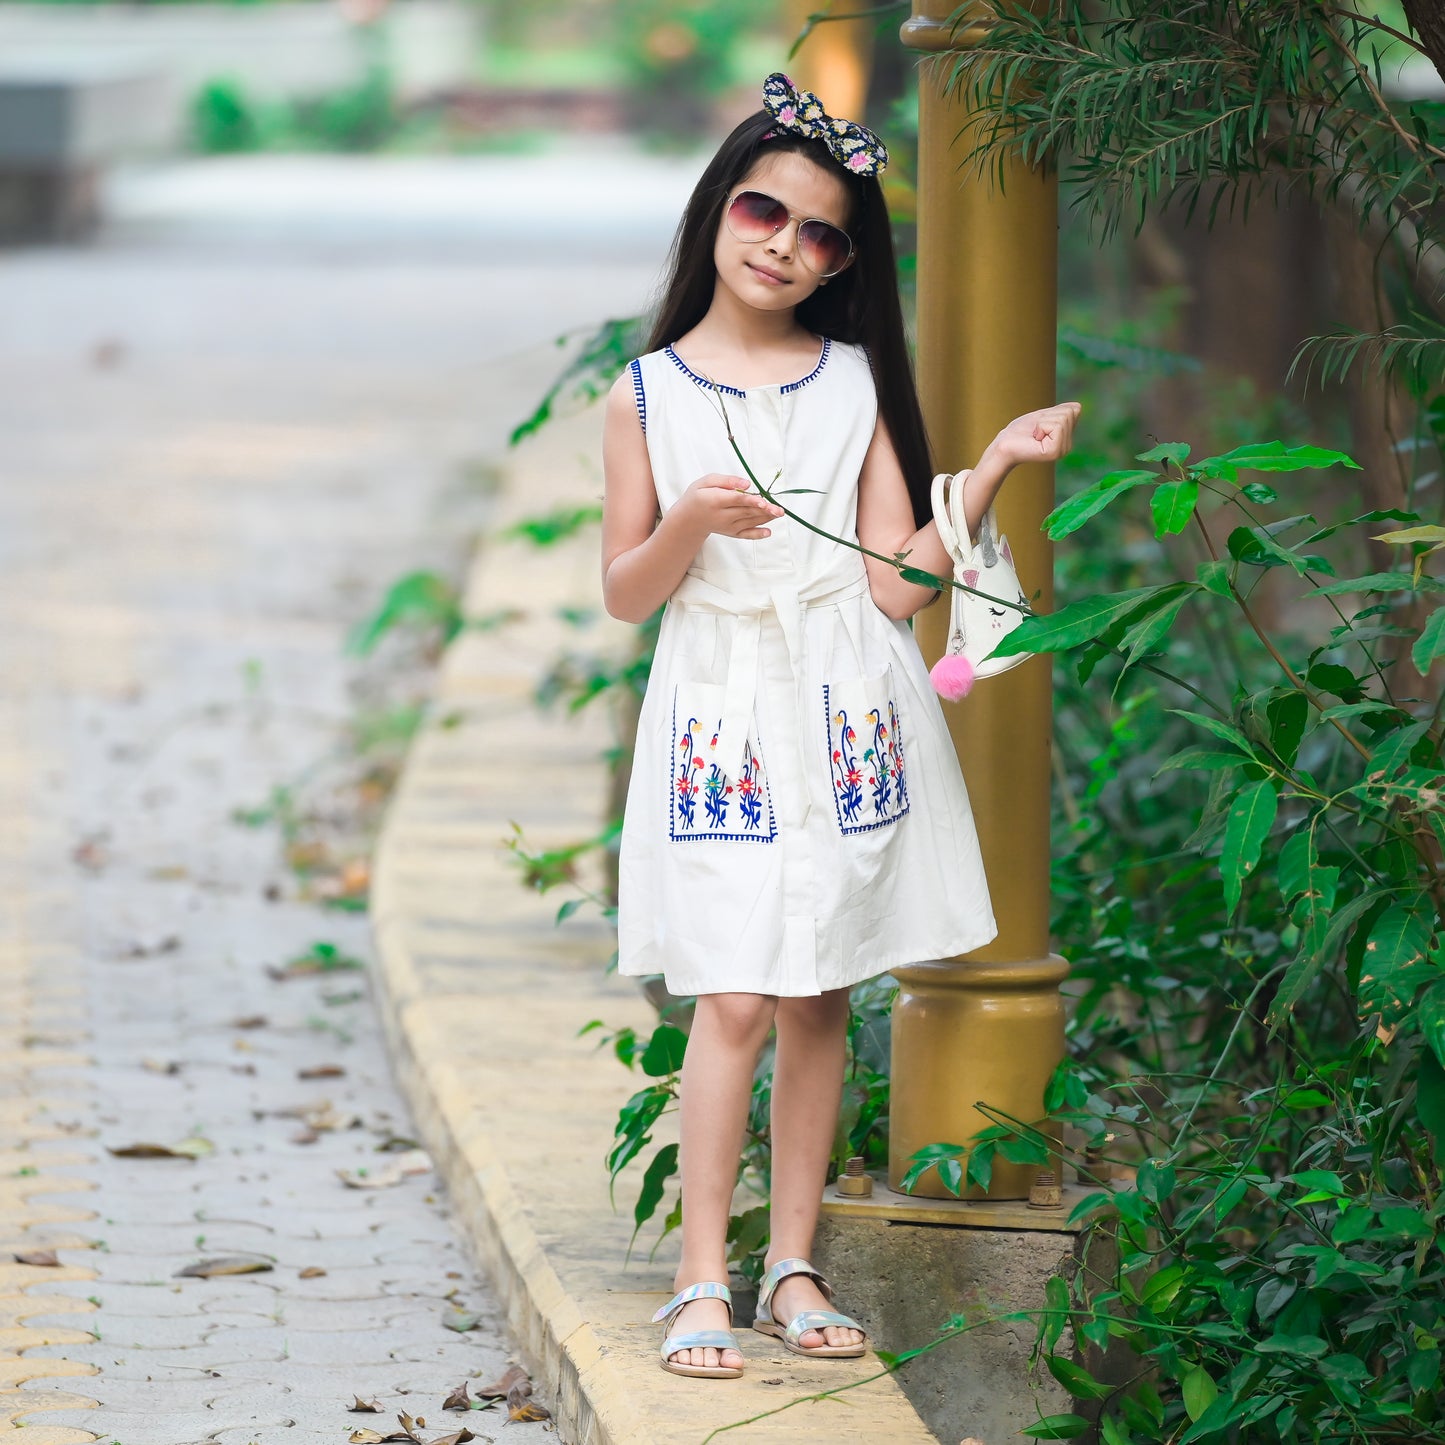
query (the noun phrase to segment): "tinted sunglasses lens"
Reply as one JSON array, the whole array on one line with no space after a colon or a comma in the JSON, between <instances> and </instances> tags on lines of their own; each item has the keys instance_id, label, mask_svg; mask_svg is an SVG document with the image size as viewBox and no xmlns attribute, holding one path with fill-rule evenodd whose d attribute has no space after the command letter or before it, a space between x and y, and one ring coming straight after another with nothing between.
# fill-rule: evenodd
<instances>
[{"instance_id":1,"label":"tinted sunglasses lens","mask_svg":"<svg viewBox=\"0 0 1445 1445\"><path fill-rule=\"evenodd\" d=\"M786 208L773 198L757 192L745 191L738 194L729 205L727 216L728 227L738 239L749 242L767 239L787 225L789 217Z\"/></svg>"},{"instance_id":2,"label":"tinted sunglasses lens","mask_svg":"<svg viewBox=\"0 0 1445 1445\"><path fill-rule=\"evenodd\" d=\"M841 229L823 221L807 220L800 225L798 235L799 250L803 262L817 275L827 277L838 273L846 265L852 250L850 239Z\"/></svg>"}]
</instances>

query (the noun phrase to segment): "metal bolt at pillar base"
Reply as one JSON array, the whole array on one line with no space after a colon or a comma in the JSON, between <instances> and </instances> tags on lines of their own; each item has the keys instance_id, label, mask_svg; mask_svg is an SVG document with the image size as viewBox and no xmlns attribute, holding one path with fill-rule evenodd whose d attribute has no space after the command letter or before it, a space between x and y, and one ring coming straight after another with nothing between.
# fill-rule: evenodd
<instances>
[{"instance_id":1,"label":"metal bolt at pillar base","mask_svg":"<svg viewBox=\"0 0 1445 1445\"><path fill-rule=\"evenodd\" d=\"M1050 658L1036 657L1000 676L981 680L964 702L944 708L969 791L999 933L993 942L964 959L929 962L892 970L901 987L893 1012L889 1184L897 1191L915 1150L934 1143L964 1144L991 1120L974 1108L980 1102L1033 1125L1043 1117L1043 1087L1063 1053L1063 1010L1058 990L1068 966L1049 950L1049 867L1052 704ZM1000 186L996 162L981 171L959 169L980 117L946 82L952 56L984 39L993 10L978 0L956 21L958 0L918 0L901 33L905 44L921 52L918 177L918 375L920 395L939 471L974 466L985 447L1011 418L1054 403L1057 308L1057 179L1052 171L1006 162ZM1009 537L1021 581L1041 612L1052 610L1052 550L1040 527L1053 502L1052 467L1018 467L994 504L1001 528ZM995 1155L991 1199L1027 1199L1036 1166L1013 1166ZM948 608L941 602L919 613L915 632L930 665L944 650ZM947 1198L945 1184L933 1170L912 1192Z\"/></svg>"}]
</instances>

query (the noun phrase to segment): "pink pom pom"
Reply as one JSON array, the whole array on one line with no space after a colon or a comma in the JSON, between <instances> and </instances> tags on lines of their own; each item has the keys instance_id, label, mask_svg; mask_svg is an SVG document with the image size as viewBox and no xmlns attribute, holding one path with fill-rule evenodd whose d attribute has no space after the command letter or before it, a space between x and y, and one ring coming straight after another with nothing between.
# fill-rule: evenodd
<instances>
[{"instance_id":1,"label":"pink pom pom","mask_svg":"<svg viewBox=\"0 0 1445 1445\"><path fill-rule=\"evenodd\" d=\"M962 655L947 654L940 658L930 671L930 678L936 692L946 701L958 701L968 694L974 684L974 666Z\"/></svg>"}]
</instances>

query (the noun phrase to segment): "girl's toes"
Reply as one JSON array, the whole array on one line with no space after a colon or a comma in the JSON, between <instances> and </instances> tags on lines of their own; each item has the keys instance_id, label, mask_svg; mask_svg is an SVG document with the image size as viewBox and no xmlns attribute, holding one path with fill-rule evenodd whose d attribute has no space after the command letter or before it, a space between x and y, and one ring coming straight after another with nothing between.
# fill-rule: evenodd
<instances>
[{"instance_id":1,"label":"girl's toes","mask_svg":"<svg viewBox=\"0 0 1445 1445\"><path fill-rule=\"evenodd\" d=\"M743 1359L740 1352L729 1349L721 1351L720 1363L723 1368L734 1369L739 1369L743 1367Z\"/></svg>"},{"instance_id":2,"label":"girl's toes","mask_svg":"<svg viewBox=\"0 0 1445 1445\"><path fill-rule=\"evenodd\" d=\"M804 1331L799 1337L799 1343L802 1348L807 1349L817 1348L827 1342L825 1335L816 1330L809 1329Z\"/></svg>"},{"instance_id":3,"label":"girl's toes","mask_svg":"<svg viewBox=\"0 0 1445 1445\"><path fill-rule=\"evenodd\" d=\"M718 1351L714 1348L710 1347L703 1350L703 1365L708 1368L716 1368L718 1364Z\"/></svg>"}]
</instances>

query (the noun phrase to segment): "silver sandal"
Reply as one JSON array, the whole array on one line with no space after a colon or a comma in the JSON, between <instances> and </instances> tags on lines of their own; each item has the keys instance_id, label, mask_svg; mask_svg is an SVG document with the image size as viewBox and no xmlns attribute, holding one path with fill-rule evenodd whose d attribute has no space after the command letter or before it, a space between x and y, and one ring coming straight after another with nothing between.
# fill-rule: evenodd
<instances>
[{"instance_id":1,"label":"silver sandal","mask_svg":"<svg viewBox=\"0 0 1445 1445\"><path fill-rule=\"evenodd\" d=\"M705 1348L740 1350L735 1334L730 1330L703 1330L666 1335L660 1347L662 1369L683 1376L718 1379L738 1378L744 1373L741 1367L710 1366L675 1363L668 1357L682 1350ZM706 1281L688 1286L679 1292L653 1316L653 1323L665 1321L665 1327L670 1327L673 1320L685 1305L699 1298L719 1298L728 1306L730 1322L732 1313L732 1297L727 1285Z\"/></svg>"},{"instance_id":2,"label":"silver sandal","mask_svg":"<svg viewBox=\"0 0 1445 1445\"><path fill-rule=\"evenodd\" d=\"M803 1274L812 1277L825 1298L831 1300L834 1293L827 1281L803 1258L790 1258L778 1262L767 1271L760 1289L754 1330L779 1339L792 1352L806 1357L856 1358L865 1354L867 1333L857 1321L848 1316L829 1310L802 1310L783 1327L772 1317L771 1298L782 1280L792 1275ZM805 1348L799 1342L802 1334L810 1330L820 1330L829 1326L856 1329L865 1335L864 1341L853 1345L824 1345Z\"/></svg>"}]
</instances>

